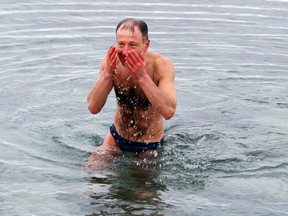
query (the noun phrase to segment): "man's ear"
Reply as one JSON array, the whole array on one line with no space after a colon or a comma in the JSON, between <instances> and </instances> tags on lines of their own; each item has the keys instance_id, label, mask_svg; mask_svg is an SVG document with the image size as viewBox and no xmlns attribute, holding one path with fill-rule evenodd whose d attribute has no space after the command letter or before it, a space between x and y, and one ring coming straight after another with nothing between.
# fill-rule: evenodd
<instances>
[{"instance_id":1,"label":"man's ear","mask_svg":"<svg viewBox=\"0 0 288 216\"><path fill-rule=\"evenodd\" d=\"M150 40L148 38L145 43L145 47L144 52L147 52L149 48L150 44Z\"/></svg>"}]
</instances>

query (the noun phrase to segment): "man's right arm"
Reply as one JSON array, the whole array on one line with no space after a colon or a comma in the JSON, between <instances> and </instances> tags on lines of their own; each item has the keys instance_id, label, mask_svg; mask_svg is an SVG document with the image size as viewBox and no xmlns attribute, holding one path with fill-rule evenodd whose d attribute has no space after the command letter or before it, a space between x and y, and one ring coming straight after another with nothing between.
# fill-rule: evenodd
<instances>
[{"instance_id":1,"label":"man's right arm","mask_svg":"<svg viewBox=\"0 0 288 216\"><path fill-rule=\"evenodd\" d=\"M113 87L113 83L112 76L115 68L116 62L116 50L114 46L111 46L106 57L102 62L100 68L100 74L98 79L93 87L90 91L87 97L88 107L89 111L93 114L95 114L99 113L105 104L108 96Z\"/></svg>"}]
</instances>

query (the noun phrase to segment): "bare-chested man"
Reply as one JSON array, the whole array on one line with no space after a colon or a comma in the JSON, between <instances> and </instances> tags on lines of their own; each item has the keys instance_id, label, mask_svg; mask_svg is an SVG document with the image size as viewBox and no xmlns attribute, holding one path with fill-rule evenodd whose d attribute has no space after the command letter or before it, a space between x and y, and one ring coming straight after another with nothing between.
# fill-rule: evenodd
<instances>
[{"instance_id":1,"label":"bare-chested man","mask_svg":"<svg viewBox=\"0 0 288 216\"><path fill-rule=\"evenodd\" d=\"M117 46L111 46L106 56L101 64L99 78L87 96L89 110L93 114L99 113L103 107L112 88L114 88L117 102L117 108L114 117L114 121L103 143L88 159L88 166L98 162L107 156L120 154L124 151L130 151L145 155L154 154L158 148L162 147L164 140L164 134L163 119L169 120L174 114L176 109L176 92L174 84L175 73L173 63L166 57L157 53L148 51L150 43L147 24L143 21L129 18L122 21L117 25L116 32Z\"/></svg>"}]
</instances>

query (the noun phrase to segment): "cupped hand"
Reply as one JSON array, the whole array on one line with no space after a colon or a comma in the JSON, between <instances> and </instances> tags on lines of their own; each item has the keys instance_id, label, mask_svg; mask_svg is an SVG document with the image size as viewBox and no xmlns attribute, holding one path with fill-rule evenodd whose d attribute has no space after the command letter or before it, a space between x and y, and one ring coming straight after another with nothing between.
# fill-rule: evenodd
<instances>
[{"instance_id":1,"label":"cupped hand","mask_svg":"<svg viewBox=\"0 0 288 216\"><path fill-rule=\"evenodd\" d=\"M111 45L108 51L106 58L106 72L112 75L115 69L116 65L117 56L116 47L112 45Z\"/></svg>"},{"instance_id":2,"label":"cupped hand","mask_svg":"<svg viewBox=\"0 0 288 216\"><path fill-rule=\"evenodd\" d=\"M134 79L138 79L145 75L146 73L146 65L145 60L143 55L133 50L131 51L129 51L127 55L126 65L129 70L131 74Z\"/></svg>"}]
</instances>

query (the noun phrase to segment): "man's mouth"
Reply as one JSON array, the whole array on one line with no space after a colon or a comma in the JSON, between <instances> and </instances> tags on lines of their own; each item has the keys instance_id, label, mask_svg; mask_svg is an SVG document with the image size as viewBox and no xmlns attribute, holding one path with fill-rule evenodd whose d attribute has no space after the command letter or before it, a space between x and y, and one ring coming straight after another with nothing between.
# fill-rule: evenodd
<instances>
[{"instance_id":1,"label":"man's mouth","mask_svg":"<svg viewBox=\"0 0 288 216\"><path fill-rule=\"evenodd\" d=\"M125 68L126 66L126 59L127 61L126 55L120 54L118 54L118 57L121 63Z\"/></svg>"}]
</instances>

